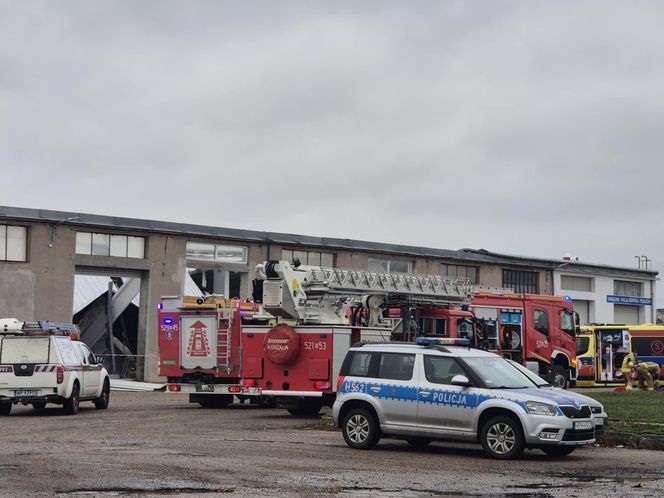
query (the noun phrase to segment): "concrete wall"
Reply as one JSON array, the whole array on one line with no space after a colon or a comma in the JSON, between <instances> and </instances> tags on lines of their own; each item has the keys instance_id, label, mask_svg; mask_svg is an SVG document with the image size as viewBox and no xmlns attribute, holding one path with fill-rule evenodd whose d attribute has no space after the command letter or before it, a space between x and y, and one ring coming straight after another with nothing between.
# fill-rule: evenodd
<instances>
[{"instance_id":1,"label":"concrete wall","mask_svg":"<svg viewBox=\"0 0 664 498\"><path fill-rule=\"evenodd\" d=\"M66 227L47 224L20 223L20 225L28 227L28 262L0 262L0 316L31 320L48 320L64 322L71 320L74 275L73 271L74 233Z\"/></svg>"}]
</instances>

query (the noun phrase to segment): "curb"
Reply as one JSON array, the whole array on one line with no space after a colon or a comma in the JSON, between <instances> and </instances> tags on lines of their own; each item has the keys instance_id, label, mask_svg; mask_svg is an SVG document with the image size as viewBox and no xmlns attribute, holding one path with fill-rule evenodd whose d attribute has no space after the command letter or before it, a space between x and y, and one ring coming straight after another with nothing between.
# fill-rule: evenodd
<instances>
[{"instance_id":1,"label":"curb","mask_svg":"<svg viewBox=\"0 0 664 498\"><path fill-rule=\"evenodd\" d=\"M656 435L640 434L621 432L611 432L602 434L599 438L597 442L603 446L618 446L620 445L633 448L658 450L660 451L664 451L664 436Z\"/></svg>"}]
</instances>

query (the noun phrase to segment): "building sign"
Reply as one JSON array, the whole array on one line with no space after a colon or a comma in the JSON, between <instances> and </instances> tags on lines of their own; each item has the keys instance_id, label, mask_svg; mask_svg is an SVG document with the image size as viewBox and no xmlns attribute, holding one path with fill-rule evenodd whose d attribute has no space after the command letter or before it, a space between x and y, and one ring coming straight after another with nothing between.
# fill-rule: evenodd
<instances>
[{"instance_id":1,"label":"building sign","mask_svg":"<svg viewBox=\"0 0 664 498\"><path fill-rule=\"evenodd\" d=\"M652 298L646 298L625 296L607 295L607 302L610 303L631 305L635 305L639 306L644 305L652 305Z\"/></svg>"}]
</instances>

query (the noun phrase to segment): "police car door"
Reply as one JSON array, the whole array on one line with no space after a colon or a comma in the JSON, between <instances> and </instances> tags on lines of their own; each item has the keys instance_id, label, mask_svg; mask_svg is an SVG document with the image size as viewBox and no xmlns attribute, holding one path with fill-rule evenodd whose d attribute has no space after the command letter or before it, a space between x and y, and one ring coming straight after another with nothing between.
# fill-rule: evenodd
<instances>
[{"instance_id":1,"label":"police car door","mask_svg":"<svg viewBox=\"0 0 664 498\"><path fill-rule=\"evenodd\" d=\"M420 381L420 387L418 393L418 429L434 432L441 431L472 431L472 427L477 396L476 388L451 385L452 378L456 375L467 375L460 363L453 356L423 355L424 377Z\"/></svg>"},{"instance_id":2,"label":"police car door","mask_svg":"<svg viewBox=\"0 0 664 498\"><path fill-rule=\"evenodd\" d=\"M415 427L417 422L417 387L418 381L416 368L414 368L416 355L407 353L382 352L373 354L380 355L376 377L376 381L367 386L369 395L373 397L380 408L379 413L382 417L381 424L391 426L395 428L402 427Z\"/></svg>"}]
</instances>

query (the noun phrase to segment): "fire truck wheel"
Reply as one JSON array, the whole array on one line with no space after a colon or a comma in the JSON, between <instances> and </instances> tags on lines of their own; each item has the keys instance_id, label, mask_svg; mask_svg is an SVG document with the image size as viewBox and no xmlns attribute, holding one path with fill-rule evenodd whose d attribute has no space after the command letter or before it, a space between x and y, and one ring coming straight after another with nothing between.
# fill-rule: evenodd
<instances>
[{"instance_id":1,"label":"fire truck wheel","mask_svg":"<svg viewBox=\"0 0 664 498\"><path fill-rule=\"evenodd\" d=\"M566 456L572 453L576 448L575 446L545 446L541 448L543 452L549 456L556 457L561 457Z\"/></svg>"},{"instance_id":2,"label":"fire truck wheel","mask_svg":"<svg viewBox=\"0 0 664 498\"><path fill-rule=\"evenodd\" d=\"M344 439L348 446L355 449L371 449L376 445L380 437L380 431L378 422L370 412L362 408L357 408L351 410L345 417L342 426L342 431Z\"/></svg>"},{"instance_id":3,"label":"fire truck wheel","mask_svg":"<svg viewBox=\"0 0 664 498\"><path fill-rule=\"evenodd\" d=\"M525 446L525 442L522 429L520 423L516 420L507 416L497 416L488 420L482 428L480 436L480 442L486 454L492 458L497 459L512 459L517 458L523 453Z\"/></svg>"},{"instance_id":4,"label":"fire truck wheel","mask_svg":"<svg viewBox=\"0 0 664 498\"><path fill-rule=\"evenodd\" d=\"M422 448L430 444L432 441L431 439L420 437L410 437L405 439L406 442L411 446L415 448Z\"/></svg>"},{"instance_id":5,"label":"fire truck wheel","mask_svg":"<svg viewBox=\"0 0 664 498\"><path fill-rule=\"evenodd\" d=\"M75 383L72 389L71 396L64 401L63 406L65 414L69 415L73 415L77 414L79 410L80 394L80 389L78 383Z\"/></svg>"},{"instance_id":6,"label":"fire truck wheel","mask_svg":"<svg viewBox=\"0 0 664 498\"><path fill-rule=\"evenodd\" d=\"M94 404L97 409L107 409L109 404L110 396L110 385L108 379L105 379L102 391L99 397L93 400Z\"/></svg>"},{"instance_id":7,"label":"fire truck wheel","mask_svg":"<svg viewBox=\"0 0 664 498\"><path fill-rule=\"evenodd\" d=\"M33 408L36 410L44 410L46 406L46 402L34 402L36 403L32 403Z\"/></svg>"},{"instance_id":8,"label":"fire truck wheel","mask_svg":"<svg viewBox=\"0 0 664 498\"><path fill-rule=\"evenodd\" d=\"M567 388L568 383L566 371L562 366L558 365L554 365L554 366L551 372L551 378L550 382L554 387L563 388L563 389Z\"/></svg>"},{"instance_id":9,"label":"fire truck wheel","mask_svg":"<svg viewBox=\"0 0 664 498\"><path fill-rule=\"evenodd\" d=\"M10 402L3 402L1 403L0 404L0 415L7 416L5 415L10 415L12 407L12 403Z\"/></svg>"},{"instance_id":10,"label":"fire truck wheel","mask_svg":"<svg viewBox=\"0 0 664 498\"><path fill-rule=\"evenodd\" d=\"M297 406L293 407L287 409L290 414L294 416L308 417L317 416L319 413L322 407L321 403L318 401L310 401L306 400L298 403Z\"/></svg>"}]
</instances>

